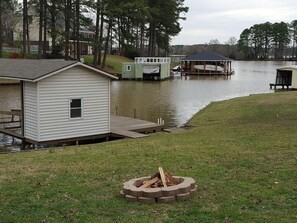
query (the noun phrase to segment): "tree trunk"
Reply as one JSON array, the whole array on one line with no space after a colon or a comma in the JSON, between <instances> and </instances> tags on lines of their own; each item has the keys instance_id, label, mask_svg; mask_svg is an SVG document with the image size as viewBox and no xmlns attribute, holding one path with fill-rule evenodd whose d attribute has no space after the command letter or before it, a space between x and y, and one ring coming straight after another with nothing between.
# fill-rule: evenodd
<instances>
[{"instance_id":1,"label":"tree trunk","mask_svg":"<svg viewBox=\"0 0 297 223\"><path fill-rule=\"evenodd\" d=\"M65 13L64 11L65 17L65 59L68 60L69 60L69 50L70 46L69 48L70 32L69 34L70 30L70 21L71 5L71 0L65 0Z\"/></svg>"},{"instance_id":2,"label":"tree trunk","mask_svg":"<svg viewBox=\"0 0 297 223\"><path fill-rule=\"evenodd\" d=\"M144 35L145 31L144 28L144 24L142 21L141 25L141 29L140 40L140 56L143 57L144 55Z\"/></svg>"},{"instance_id":3,"label":"tree trunk","mask_svg":"<svg viewBox=\"0 0 297 223\"><path fill-rule=\"evenodd\" d=\"M27 49L28 47L27 51L29 55L31 53L30 50L30 42L29 27L29 18L27 13L27 20L26 24L27 28L26 28L27 42ZM27 12L28 14L28 11Z\"/></svg>"},{"instance_id":4,"label":"tree trunk","mask_svg":"<svg viewBox=\"0 0 297 223\"><path fill-rule=\"evenodd\" d=\"M27 0L23 0L23 38L22 42L23 40L22 46L23 50L22 54L23 58L26 58L26 43L27 37L26 39L27 34L27 30L26 32L27 26L27 20L28 22L27 15Z\"/></svg>"},{"instance_id":5,"label":"tree trunk","mask_svg":"<svg viewBox=\"0 0 297 223\"><path fill-rule=\"evenodd\" d=\"M80 32L79 34L80 29L80 25L79 21L80 15L80 0L76 0L76 36L77 44L76 42L77 54L77 60L80 61L81 48L80 47Z\"/></svg>"},{"instance_id":6,"label":"tree trunk","mask_svg":"<svg viewBox=\"0 0 297 223\"><path fill-rule=\"evenodd\" d=\"M104 18L102 11L101 10L100 23L100 32L98 49L98 65L101 65L102 55L102 50L103 34Z\"/></svg>"},{"instance_id":7,"label":"tree trunk","mask_svg":"<svg viewBox=\"0 0 297 223\"><path fill-rule=\"evenodd\" d=\"M52 3L52 10L50 14L51 18L51 23L50 27L51 31L52 47L52 52L57 53L57 48L56 44L57 42L57 26L56 22L57 22L57 10L56 6L57 8L57 4L54 0Z\"/></svg>"},{"instance_id":8,"label":"tree trunk","mask_svg":"<svg viewBox=\"0 0 297 223\"><path fill-rule=\"evenodd\" d=\"M122 41L121 34L122 36L121 31L121 24L119 16L118 18L118 46L119 54L122 55L122 51L121 53L122 49L121 42Z\"/></svg>"},{"instance_id":9,"label":"tree trunk","mask_svg":"<svg viewBox=\"0 0 297 223\"><path fill-rule=\"evenodd\" d=\"M40 4L39 11L40 9L39 16L39 37L38 52L38 59L41 59L42 55L41 57L42 51L42 41L43 25L43 9L44 11L43 4L44 0L40 0L39 3Z\"/></svg>"},{"instance_id":10,"label":"tree trunk","mask_svg":"<svg viewBox=\"0 0 297 223\"><path fill-rule=\"evenodd\" d=\"M2 54L3 48L3 33L2 18L2 10L3 12L2 8L3 4L2 6L2 1L0 1L0 58L2 58L3 54L2 56L3 52Z\"/></svg>"},{"instance_id":11,"label":"tree trunk","mask_svg":"<svg viewBox=\"0 0 297 223\"><path fill-rule=\"evenodd\" d=\"M100 0L97 0L96 9L96 18L95 31L95 35L94 40L95 38L94 45L94 49L93 53L94 57L93 58L93 66L96 67L98 63L98 47L99 31L99 24L100 20L99 22L100 12Z\"/></svg>"},{"instance_id":12,"label":"tree trunk","mask_svg":"<svg viewBox=\"0 0 297 223\"><path fill-rule=\"evenodd\" d=\"M156 29L155 24L151 23L149 29L149 50L148 54L150 54L147 56L153 57L155 56L156 50L156 46L155 48L156 42Z\"/></svg>"},{"instance_id":13,"label":"tree trunk","mask_svg":"<svg viewBox=\"0 0 297 223\"><path fill-rule=\"evenodd\" d=\"M112 27L112 19L110 19L108 27L107 37L106 38L104 50L104 55L102 65L103 69L104 68L106 64L106 59L108 51L109 46L108 48L109 43L110 35Z\"/></svg>"},{"instance_id":14,"label":"tree trunk","mask_svg":"<svg viewBox=\"0 0 297 223\"><path fill-rule=\"evenodd\" d=\"M44 28L43 33L43 58L46 58L47 44L47 1L45 0L44 3L44 10L43 17L44 15L43 26L43 30Z\"/></svg>"}]
</instances>

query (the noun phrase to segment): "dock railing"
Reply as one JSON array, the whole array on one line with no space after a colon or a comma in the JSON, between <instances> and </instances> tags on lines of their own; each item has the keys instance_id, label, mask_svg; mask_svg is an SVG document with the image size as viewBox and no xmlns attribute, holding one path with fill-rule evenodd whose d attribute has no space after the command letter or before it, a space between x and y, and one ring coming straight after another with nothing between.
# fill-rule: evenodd
<instances>
[{"instance_id":1,"label":"dock railing","mask_svg":"<svg viewBox=\"0 0 297 223\"><path fill-rule=\"evenodd\" d=\"M171 61L171 58L167 57L135 57L135 63L140 64L162 64L169 63L170 65Z\"/></svg>"}]
</instances>

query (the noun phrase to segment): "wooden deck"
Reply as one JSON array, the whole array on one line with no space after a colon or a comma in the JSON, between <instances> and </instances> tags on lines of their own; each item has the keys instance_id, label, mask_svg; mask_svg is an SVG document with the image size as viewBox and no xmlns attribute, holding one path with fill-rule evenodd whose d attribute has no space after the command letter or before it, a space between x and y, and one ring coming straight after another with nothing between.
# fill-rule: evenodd
<instances>
[{"instance_id":1,"label":"wooden deck","mask_svg":"<svg viewBox=\"0 0 297 223\"><path fill-rule=\"evenodd\" d=\"M20 122L21 112L20 110L13 110L13 109L10 111L0 111L0 124L6 124L11 123ZM19 117L16 119L14 118Z\"/></svg>"},{"instance_id":2,"label":"wooden deck","mask_svg":"<svg viewBox=\"0 0 297 223\"><path fill-rule=\"evenodd\" d=\"M136 138L140 138L147 137L149 133L157 132L162 130L163 125L147 121L127 117L119 116L111 116L111 133L100 135L73 138L71 139L64 139L52 141L44 142L35 142L23 137L23 136L15 131L12 131L13 128L17 128L20 126L13 126L7 127L9 126L0 125L0 133L2 133L22 140L26 143L33 144L39 144L58 143L72 141L88 140L106 137L113 136L119 137ZM16 115L17 117L19 111L13 112L2 112L3 114L10 115Z\"/></svg>"},{"instance_id":3,"label":"wooden deck","mask_svg":"<svg viewBox=\"0 0 297 223\"><path fill-rule=\"evenodd\" d=\"M0 128L0 133L2 133L19 139L24 139L24 137L20 134L14 131L4 128Z\"/></svg>"},{"instance_id":4,"label":"wooden deck","mask_svg":"<svg viewBox=\"0 0 297 223\"><path fill-rule=\"evenodd\" d=\"M156 123L151 122L143 120L126 117L120 116L111 116L111 133L115 135L131 138L139 138L149 136L145 134L147 133L161 131L163 126Z\"/></svg>"}]
</instances>

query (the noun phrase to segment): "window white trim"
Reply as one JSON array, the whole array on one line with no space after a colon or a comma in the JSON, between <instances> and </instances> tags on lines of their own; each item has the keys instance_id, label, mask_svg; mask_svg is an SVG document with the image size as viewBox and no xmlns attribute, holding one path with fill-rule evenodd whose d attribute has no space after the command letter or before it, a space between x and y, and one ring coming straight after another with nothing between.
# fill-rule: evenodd
<instances>
[{"instance_id":1,"label":"window white trim","mask_svg":"<svg viewBox=\"0 0 297 223\"><path fill-rule=\"evenodd\" d=\"M126 65L126 71L131 71L132 69L131 65Z\"/></svg>"},{"instance_id":2,"label":"window white trim","mask_svg":"<svg viewBox=\"0 0 297 223\"><path fill-rule=\"evenodd\" d=\"M84 107L83 98L70 98L69 101L69 119L72 120L83 119L84 115L83 108ZM71 110L74 109L80 109L81 111L81 116L79 117L71 117ZM72 100L81 100L81 105L80 107L72 108L71 109L71 104Z\"/></svg>"}]
</instances>

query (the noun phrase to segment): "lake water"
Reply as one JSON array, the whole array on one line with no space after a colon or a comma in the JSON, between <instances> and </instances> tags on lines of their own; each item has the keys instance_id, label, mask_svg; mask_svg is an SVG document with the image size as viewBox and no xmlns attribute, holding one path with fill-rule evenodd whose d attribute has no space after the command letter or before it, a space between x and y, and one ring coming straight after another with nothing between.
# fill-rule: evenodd
<instances>
[{"instance_id":1,"label":"lake water","mask_svg":"<svg viewBox=\"0 0 297 223\"><path fill-rule=\"evenodd\" d=\"M250 61L233 61L231 67L235 69L235 74L229 77L222 77L216 76L212 77L204 76L176 76L171 79L159 82L155 81L113 81L111 85L111 113L130 117L134 117L145 120L156 122L158 118L164 119L166 127L178 126L186 123L193 115L213 101L218 101L251 94L264 93L271 93L275 91L269 89L269 83L274 83L275 79L276 68L288 65L295 65L297 62L280 62L272 61L268 62ZM6 86L0 84L0 110L20 109L20 86L14 85ZM12 141L0 135L0 147L3 146L3 141Z\"/></svg>"},{"instance_id":2,"label":"lake water","mask_svg":"<svg viewBox=\"0 0 297 223\"><path fill-rule=\"evenodd\" d=\"M229 77L221 77L217 76L213 77L205 76L176 76L170 80L158 82L126 81L114 81L112 84L112 101L111 105L112 113L118 112L119 115L129 116L134 117L134 109L136 109L136 117L145 120L156 122L159 117L164 118L166 126L178 126L187 122L192 116L211 102L259 93L269 93L274 92L269 89L269 83L275 83L275 69L282 66L295 64L295 62L276 62L236 61L231 64L235 71L235 74Z\"/></svg>"}]
</instances>

